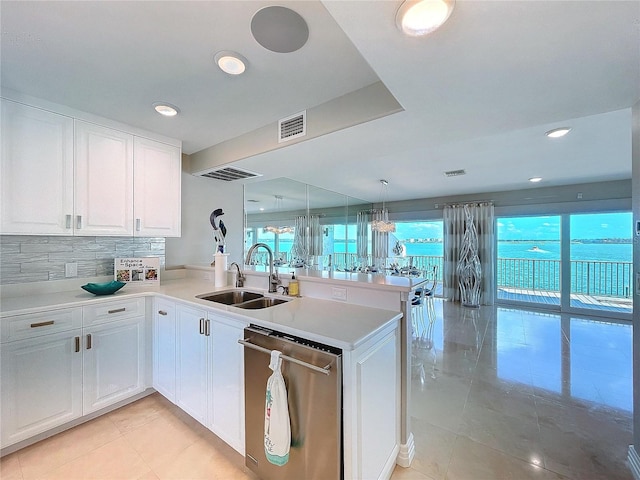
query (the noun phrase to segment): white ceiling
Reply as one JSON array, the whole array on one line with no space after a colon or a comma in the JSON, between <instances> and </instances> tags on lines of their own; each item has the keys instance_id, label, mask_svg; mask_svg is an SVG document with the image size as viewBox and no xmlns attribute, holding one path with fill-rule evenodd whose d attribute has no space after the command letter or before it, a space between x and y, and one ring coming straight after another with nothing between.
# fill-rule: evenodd
<instances>
[{"instance_id":1,"label":"white ceiling","mask_svg":"<svg viewBox=\"0 0 640 480\"><path fill-rule=\"evenodd\" d=\"M249 26L254 12L274 2L255 1L39 2L1 0L0 6L2 34L2 88L54 102L183 140L183 152L191 154L381 80L406 110L396 114L243 160L236 165L265 174L264 179L284 176L370 201L380 200L380 177L390 180L386 201L529 188L528 177L543 176L542 186L631 178L631 106L640 99L640 1L505 1L459 0L447 24L426 38L408 38L395 29L394 16L401 1L326 1L276 2L296 10L309 23L309 42L296 53L283 54L267 51L253 39ZM238 78L225 75L214 66L212 56L219 50L236 50L249 60L247 72ZM157 116L150 105L161 100L181 107L180 116L170 119ZM574 128L568 136L553 141L543 136L544 131L564 124ZM466 176L445 178L444 170L466 169Z\"/></svg>"}]
</instances>

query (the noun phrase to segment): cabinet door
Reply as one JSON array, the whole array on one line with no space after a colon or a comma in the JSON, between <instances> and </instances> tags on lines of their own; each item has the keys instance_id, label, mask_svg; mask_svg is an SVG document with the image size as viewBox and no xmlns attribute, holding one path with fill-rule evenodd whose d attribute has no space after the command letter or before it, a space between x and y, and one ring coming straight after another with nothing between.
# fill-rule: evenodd
<instances>
[{"instance_id":1,"label":"cabinet door","mask_svg":"<svg viewBox=\"0 0 640 480\"><path fill-rule=\"evenodd\" d=\"M212 359L211 363L212 367L212 429L214 433L244 456L244 354L242 345L237 342L243 338L243 330L246 325L216 316L210 314L211 328L211 336L213 340Z\"/></svg>"},{"instance_id":2,"label":"cabinet door","mask_svg":"<svg viewBox=\"0 0 640 480\"><path fill-rule=\"evenodd\" d=\"M206 335L206 322L207 316L206 311L185 306L178 305L176 311L177 339L176 374L176 404L194 418L204 425L208 423L207 409L208 341L211 337Z\"/></svg>"},{"instance_id":3,"label":"cabinet door","mask_svg":"<svg viewBox=\"0 0 640 480\"><path fill-rule=\"evenodd\" d=\"M133 136L116 130L76 120L75 125L75 204L73 225L76 235L133 235Z\"/></svg>"},{"instance_id":4,"label":"cabinet door","mask_svg":"<svg viewBox=\"0 0 640 480\"><path fill-rule=\"evenodd\" d=\"M145 377L144 373L145 359L145 334L144 329L145 321L144 317L135 317L129 319L98 325L83 329L84 379L83 411L85 415L141 392L145 389Z\"/></svg>"},{"instance_id":5,"label":"cabinet door","mask_svg":"<svg viewBox=\"0 0 640 480\"><path fill-rule=\"evenodd\" d=\"M2 127L0 160L1 194L2 204L1 229L3 234L19 234L72 235L73 193L73 122L71 118L6 100L2 100L1 123Z\"/></svg>"},{"instance_id":6,"label":"cabinet door","mask_svg":"<svg viewBox=\"0 0 640 480\"><path fill-rule=\"evenodd\" d=\"M153 324L153 387L160 393L172 402L176 403L176 308L174 303L163 299L158 299L155 303L155 308Z\"/></svg>"},{"instance_id":7,"label":"cabinet door","mask_svg":"<svg viewBox=\"0 0 640 480\"><path fill-rule=\"evenodd\" d=\"M2 344L1 363L1 445L5 447L80 417L82 413L82 351L79 345L81 330L77 329L60 333Z\"/></svg>"},{"instance_id":8,"label":"cabinet door","mask_svg":"<svg viewBox=\"0 0 640 480\"><path fill-rule=\"evenodd\" d=\"M180 148L136 136L134 144L134 196L135 236L144 236L179 237L181 230L181 153Z\"/></svg>"}]
</instances>

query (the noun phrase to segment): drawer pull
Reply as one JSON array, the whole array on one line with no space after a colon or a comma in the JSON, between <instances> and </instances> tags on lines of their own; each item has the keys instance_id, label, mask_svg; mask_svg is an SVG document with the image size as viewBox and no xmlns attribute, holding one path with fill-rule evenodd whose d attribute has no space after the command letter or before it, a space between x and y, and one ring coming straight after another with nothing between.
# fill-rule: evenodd
<instances>
[{"instance_id":1,"label":"drawer pull","mask_svg":"<svg viewBox=\"0 0 640 480\"><path fill-rule=\"evenodd\" d=\"M158 313L160 315L166 316L167 314L167 312L162 310L159 310Z\"/></svg>"},{"instance_id":2,"label":"drawer pull","mask_svg":"<svg viewBox=\"0 0 640 480\"><path fill-rule=\"evenodd\" d=\"M77 336L75 338L75 351L76 353L80 352L80 338L81 337Z\"/></svg>"},{"instance_id":3,"label":"drawer pull","mask_svg":"<svg viewBox=\"0 0 640 480\"><path fill-rule=\"evenodd\" d=\"M123 312L127 309L124 307L120 308L111 310L108 311L108 314L111 314Z\"/></svg>"},{"instance_id":4,"label":"drawer pull","mask_svg":"<svg viewBox=\"0 0 640 480\"><path fill-rule=\"evenodd\" d=\"M91 334L88 334L87 337L87 346L86 348L87 350L92 348L92 338Z\"/></svg>"},{"instance_id":5,"label":"drawer pull","mask_svg":"<svg viewBox=\"0 0 640 480\"><path fill-rule=\"evenodd\" d=\"M40 327L53 325L55 322L52 320L48 321L47 321L35 323L30 324L31 329L32 328L35 328Z\"/></svg>"}]
</instances>

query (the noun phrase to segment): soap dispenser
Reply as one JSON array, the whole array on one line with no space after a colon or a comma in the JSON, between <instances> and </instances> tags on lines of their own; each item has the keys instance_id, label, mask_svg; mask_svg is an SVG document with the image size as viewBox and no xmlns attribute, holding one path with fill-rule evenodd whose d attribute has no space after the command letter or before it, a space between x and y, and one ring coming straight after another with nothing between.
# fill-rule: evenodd
<instances>
[{"instance_id":1,"label":"soap dispenser","mask_svg":"<svg viewBox=\"0 0 640 480\"><path fill-rule=\"evenodd\" d=\"M289 287L289 295L292 296L299 296L299 285L298 281L295 276L295 272L291 272L292 274L291 280L290 280L288 285Z\"/></svg>"}]
</instances>

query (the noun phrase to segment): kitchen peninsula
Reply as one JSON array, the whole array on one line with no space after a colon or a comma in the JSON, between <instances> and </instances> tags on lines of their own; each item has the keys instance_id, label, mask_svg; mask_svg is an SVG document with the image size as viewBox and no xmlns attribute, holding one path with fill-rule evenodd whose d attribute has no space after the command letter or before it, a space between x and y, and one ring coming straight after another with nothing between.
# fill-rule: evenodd
<instances>
[{"instance_id":1,"label":"kitchen peninsula","mask_svg":"<svg viewBox=\"0 0 640 480\"><path fill-rule=\"evenodd\" d=\"M398 286L399 279L382 280L371 276L346 276L322 273L300 275L301 297L276 306L259 310L246 310L209 302L195 296L231 287L215 289L204 271L184 269L166 272L161 285L153 290L125 289L111 296L95 297L78 289L53 292L30 287L23 296L18 293L19 288L5 289L1 309L2 343L2 383L3 454L124 404L156 389L240 452L244 454L243 381L243 349L238 343L246 326L256 324L336 347L343 351L343 437L345 478L389 478L396 462L402 463L401 420L402 406L400 360L403 317L401 297L415 287L415 280ZM24 416L38 413L34 392L20 392L15 377L29 370L25 363L38 357L48 340L54 342L44 362L55 366L54 356L68 350L57 364L65 367L73 382L58 381L62 371L53 376L57 387L80 391L78 399L48 391L47 398L70 404L57 419L49 416L41 422ZM92 372L111 375L111 380L128 375L120 391L101 388ZM264 273L246 272L248 281L244 288L264 290ZM128 348L124 354L120 348L108 349L109 341L123 341ZM205 322L204 335L200 334L201 321ZM43 374L51 374L51 368L44 368ZM331 295L345 298L331 300Z\"/></svg>"}]
</instances>

